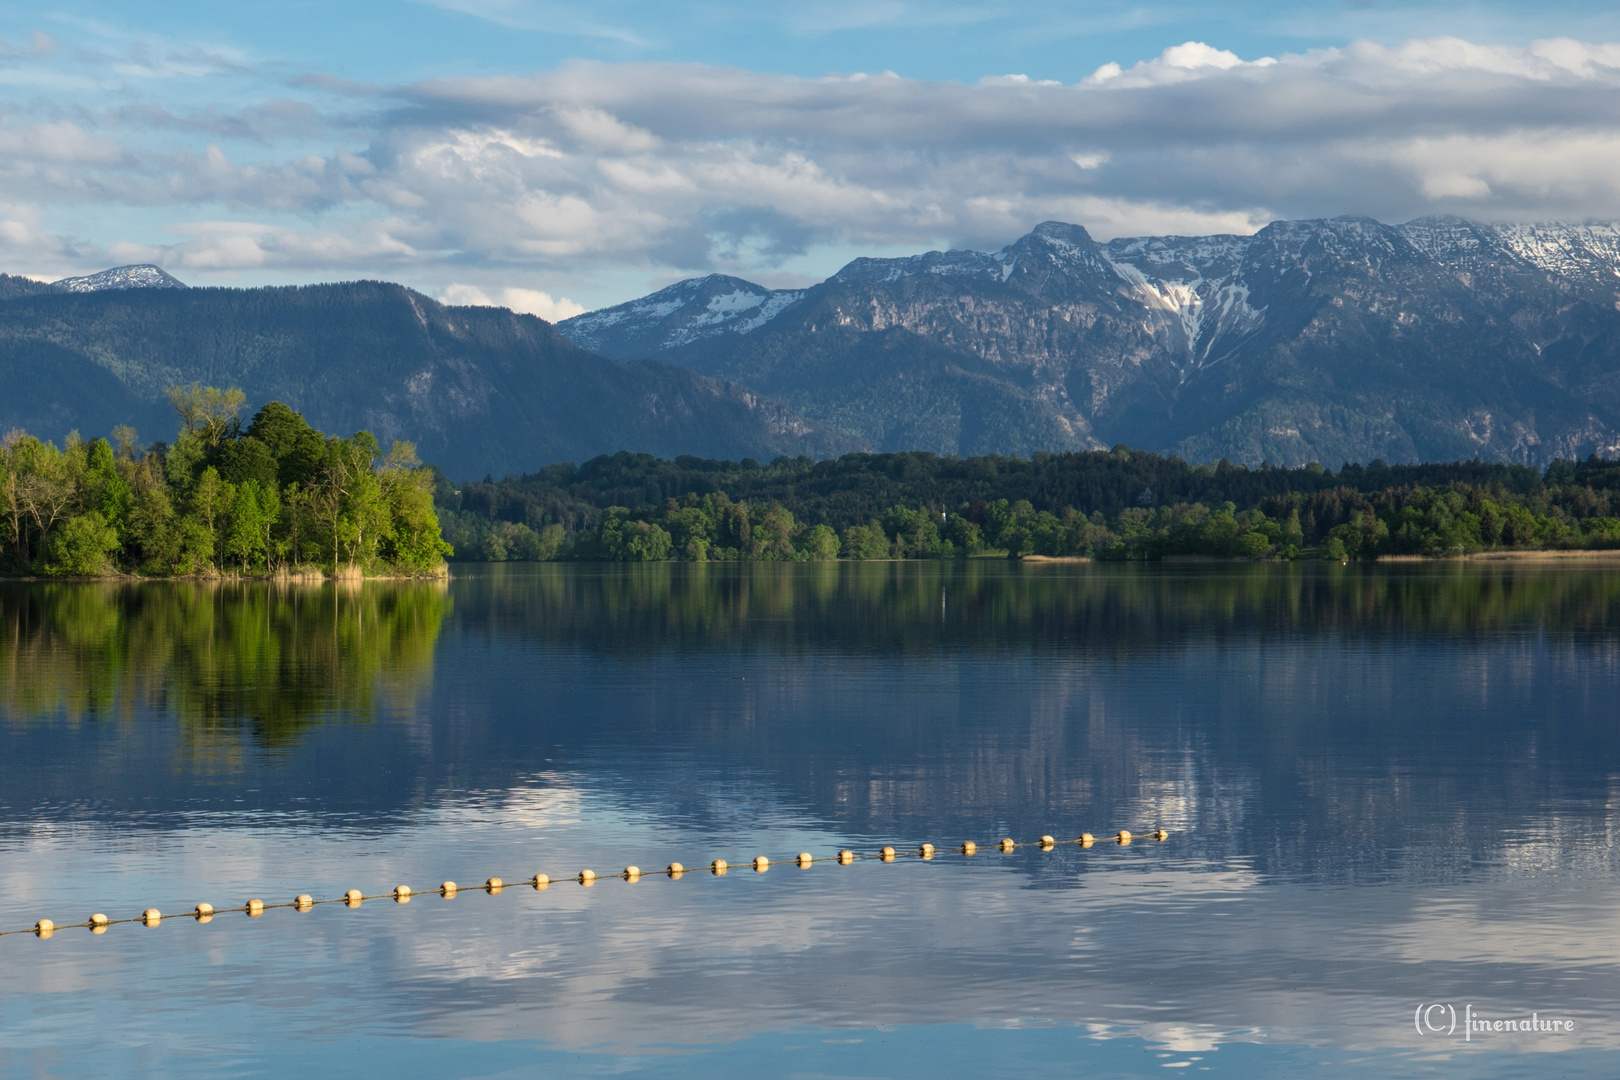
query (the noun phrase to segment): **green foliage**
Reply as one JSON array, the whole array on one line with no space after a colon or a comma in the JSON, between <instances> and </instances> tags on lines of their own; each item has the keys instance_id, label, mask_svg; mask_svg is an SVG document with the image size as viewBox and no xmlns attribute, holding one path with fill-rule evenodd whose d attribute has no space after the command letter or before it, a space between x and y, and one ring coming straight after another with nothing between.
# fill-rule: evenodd
<instances>
[{"instance_id":1,"label":"green foliage","mask_svg":"<svg viewBox=\"0 0 1620 1080\"><path fill-rule=\"evenodd\" d=\"M179 414L184 431L195 434L209 447L217 447L234 427L245 400L244 392L238 388L222 389L193 383L188 386L171 386L166 388L165 395Z\"/></svg>"},{"instance_id":2,"label":"green foliage","mask_svg":"<svg viewBox=\"0 0 1620 1080\"><path fill-rule=\"evenodd\" d=\"M874 522L867 526L856 525L848 527L845 531L842 542L842 550L847 558L858 560L880 560L890 558L892 551L890 542L879 523Z\"/></svg>"},{"instance_id":3,"label":"green foliage","mask_svg":"<svg viewBox=\"0 0 1620 1080\"><path fill-rule=\"evenodd\" d=\"M277 483L284 488L295 484L307 486L316 475L325 459L325 438L307 423L302 415L281 402L271 402L259 410L249 425L248 435L266 447L275 463Z\"/></svg>"},{"instance_id":4,"label":"green foliage","mask_svg":"<svg viewBox=\"0 0 1620 1080\"><path fill-rule=\"evenodd\" d=\"M47 545L46 572L55 575L92 576L104 573L108 565L108 556L119 548L118 534L98 510L91 510L68 519L50 535Z\"/></svg>"},{"instance_id":5,"label":"green foliage","mask_svg":"<svg viewBox=\"0 0 1620 1080\"><path fill-rule=\"evenodd\" d=\"M348 439L325 439L283 404L266 405L246 432L236 424L242 393L195 386L172 392L183 426L173 445L140 449L130 427L116 429L117 449L104 438L86 443L71 433L63 449L18 432L0 442L0 570L79 576L109 574L213 576L225 572L277 572L311 564L349 573L434 574L452 549L443 537L433 499L433 474L418 462L412 444L400 442L383 456L375 439L363 431ZM552 531L549 551L554 555L562 543L561 529ZM529 549L538 558L548 547L536 536Z\"/></svg>"},{"instance_id":6,"label":"green foliage","mask_svg":"<svg viewBox=\"0 0 1620 1080\"><path fill-rule=\"evenodd\" d=\"M1315 464L1297 470L1197 465L1121 447L1109 452L959 459L923 454L849 455L834 462L779 458L768 466L622 453L577 466L559 463L532 475L438 489L447 536L472 558L492 550L482 540L505 523L557 530L562 542L535 558L624 559L630 521L658 527L670 536L669 558L687 561L798 559L936 559L986 554L1143 560L1174 558L1289 559L1305 556L1336 560L1397 555L1447 556L1508 549L1620 547L1620 464L1597 459L1558 463L1544 476L1527 467L1470 462L1420 466L1348 465L1336 473Z\"/></svg>"},{"instance_id":7,"label":"green foliage","mask_svg":"<svg viewBox=\"0 0 1620 1080\"><path fill-rule=\"evenodd\" d=\"M829 561L837 558L841 546L839 538L832 528L826 525L816 525L804 531L800 538L799 549L808 561Z\"/></svg>"}]
</instances>

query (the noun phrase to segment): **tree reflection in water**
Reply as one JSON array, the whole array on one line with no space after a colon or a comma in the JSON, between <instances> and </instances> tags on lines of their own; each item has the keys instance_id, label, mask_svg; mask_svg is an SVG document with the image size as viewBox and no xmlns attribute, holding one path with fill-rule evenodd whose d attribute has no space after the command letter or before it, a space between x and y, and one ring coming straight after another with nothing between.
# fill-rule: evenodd
<instances>
[{"instance_id":1,"label":"tree reflection in water","mask_svg":"<svg viewBox=\"0 0 1620 1080\"><path fill-rule=\"evenodd\" d=\"M287 748L309 727L338 714L362 720L411 708L430 687L434 646L451 603L444 581L313 584L258 582L32 583L0 587L0 717L8 724L52 721L95 722L128 717L138 708L160 710L177 718L193 753L225 752L247 734L263 749Z\"/></svg>"}]
</instances>

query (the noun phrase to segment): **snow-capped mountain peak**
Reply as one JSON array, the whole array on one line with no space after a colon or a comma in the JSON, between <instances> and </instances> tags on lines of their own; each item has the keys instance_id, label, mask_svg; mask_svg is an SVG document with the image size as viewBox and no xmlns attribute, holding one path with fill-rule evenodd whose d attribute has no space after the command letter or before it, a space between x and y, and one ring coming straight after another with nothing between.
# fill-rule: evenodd
<instances>
[{"instance_id":1,"label":"snow-capped mountain peak","mask_svg":"<svg viewBox=\"0 0 1620 1080\"><path fill-rule=\"evenodd\" d=\"M649 356L727 333L746 334L766 323L804 295L803 290L771 290L739 278L716 274L701 278L687 279L636 300L576 316L558 324L563 334L581 346L613 357Z\"/></svg>"},{"instance_id":2,"label":"snow-capped mountain peak","mask_svg":"<svg viewBox=\"0 0 1620 1080\"><path fill-rule=\"evenodd\" d=\"M185 289L186 285L157 266L149 264L139 264L113 268L89 275L61 279L53 283L55 289L77 293L132 289Z\"/></svg>"}]
</instances>

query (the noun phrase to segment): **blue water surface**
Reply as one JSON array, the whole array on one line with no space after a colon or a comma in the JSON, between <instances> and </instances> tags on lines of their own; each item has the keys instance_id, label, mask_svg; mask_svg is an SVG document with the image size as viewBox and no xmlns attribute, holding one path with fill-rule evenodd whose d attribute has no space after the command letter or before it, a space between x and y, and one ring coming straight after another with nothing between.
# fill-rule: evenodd
<instances>
[{"instance_id":1,"label":"blue water surface","mask_svg":"<svg viewBox=\"0 0 1620 1080\"><path fill-rule=\"evenodd\" d=\"M1142 566L976 562L961 564L458 567L449 584L0 584L0 931L52 918L62 930L0 936L0 1074L21 1076L1166 1076L1165 1070L1237 1076L1595 1076L1612 1074L1620 950L1614 847L1620 798L1620 563ZM1422 1005L1497 1019L1568 1019L1573 1032L1425 1030ZM355 887L372 899L193 920L193 907L336 897ZM901 857L797 867L791 856L886 846ZM158 926L66 927L100 911L121 920L157 906ZM1026 843L1134 831L1132 844ZM430 891L452 879L460 892L385 899L395 884Z\"/></svg>"}]
</instances>

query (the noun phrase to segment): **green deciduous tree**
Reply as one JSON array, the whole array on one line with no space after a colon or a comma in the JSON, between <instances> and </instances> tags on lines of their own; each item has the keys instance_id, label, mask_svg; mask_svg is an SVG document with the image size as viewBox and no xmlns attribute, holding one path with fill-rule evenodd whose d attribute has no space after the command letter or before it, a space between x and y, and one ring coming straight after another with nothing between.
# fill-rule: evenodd
<instances>
[{"instance_id":1,"label":"green deciduous tree","mask_svg":"<svg viewBox=\"0 0 1620 1080\"><path fill-rule=\"evenodd\" d=\"M91 510L66 520L61 527L53 532L47 545L46 572L57 575L91 576L105 573L110 567L108 556L119 549L118 533L97 510Z\"/></svg>"}]
</instances>

